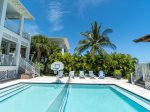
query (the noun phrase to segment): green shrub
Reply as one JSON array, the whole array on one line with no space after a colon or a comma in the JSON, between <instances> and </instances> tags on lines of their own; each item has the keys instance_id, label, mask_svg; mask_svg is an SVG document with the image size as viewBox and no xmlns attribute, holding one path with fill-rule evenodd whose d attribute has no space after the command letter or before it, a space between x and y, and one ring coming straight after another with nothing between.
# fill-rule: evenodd
<instances>
[{"instance_id":1,"label":"green shrub","mask_svg":"<svg viewBox=\"0 0 150 112\"><path fill-rule=\"evenodd\" d=\"M49 56L49 60L50 60L48 64L48 73L46 74L53 74L53 71L51 71L50 67L53 62L57 61L61 61L64 65L64 73L68 73L68 72L73 70L74 71L78 74L80 70L84 70L87 74L89 70L93 70L95 74L99 74L97 73L101 70L103 70L106 75L109 76L114 76L114 74L121 74L123 78L128 78L130 73L131 74L134 70L134 66L137 62L137 59L132 57L131 55L127 54L113 53L108 55L104 55L98 54L100 55L91 56L90 54L80 55L81 56L74 54L72 55L67 53L63 55L61 53L57 53L54 55L50 54ZM43 72L44 74L44 71Z\"/></svg>"},{"instance_id":2,"label":"green shrub","mask_svg":"<svg viewBox=\"0 0 150 112\"><path fill-rule=\"evenodd\" d=\"M121 75L121 70L115 70L113 73L114 77L115 76Z\"/></svg>"}]
</instances>

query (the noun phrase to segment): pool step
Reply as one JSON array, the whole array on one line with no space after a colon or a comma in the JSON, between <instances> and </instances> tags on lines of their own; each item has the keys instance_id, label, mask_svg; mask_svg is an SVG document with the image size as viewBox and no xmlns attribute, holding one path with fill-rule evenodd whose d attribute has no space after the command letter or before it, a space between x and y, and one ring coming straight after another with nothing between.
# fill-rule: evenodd
<instances>
[{"instance_id":1,"label":"pool step","mask_svg":"<svg viewBox=\"0 0 150 112\"><path fill-rule=\"evenodd\" d=\"M6 93L3 93L0 98L0 102L14 95L15 95L20 92L24 90L29 88L30 87L32 86L30 85L25 84L25 85L12 90Z\"/></svg>"},{"instance_id":2,"label":"pool step","mask_svg":"<svg viewBox=\"0 0 150 112\"><path fill-rule=\"evenodd\" d=\"M14 86L7 87L3 89L0 89L0 94L10 90L13 89L14 89L23 85L25 84L18 84L16 85L12 85Z\"/></svg>"},{"instance_id":3,"label":"pool step","mask_svg":"<svg viewBox=\"0 0 150 112\"><path fill-rule=\"evenodd\" d=\"M10 93L20 89L26 86L26 84L23 84L23 85L10 89L6 91L1 92L0 94L0 98Z\"/></svg>"}]
</instances>

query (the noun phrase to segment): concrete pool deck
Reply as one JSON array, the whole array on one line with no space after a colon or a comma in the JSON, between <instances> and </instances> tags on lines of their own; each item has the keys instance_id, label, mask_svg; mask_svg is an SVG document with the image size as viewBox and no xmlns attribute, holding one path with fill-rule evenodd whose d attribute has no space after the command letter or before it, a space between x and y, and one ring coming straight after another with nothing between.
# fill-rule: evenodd
<instances>
[{"instance_id":1,"label":"concrete pool deck","mask_svg":"<svg viewBox=\"0 0 150 112\"><path fill-rule=\"evenodd\" d=\"M119 86L132 92L149 100L150 100L150 90L147 90L138 86L128 83L128 81L124 79L118 80L113 78L107 77L104 79L97 79L99 78L92 79L88 78L88 77L84 79L81 79L77 77L73 78L75 79L71 79L69 83L73 83L88 84L114 84ZM13 85L19 83L23 82L30 83L51 83L56 82L56 77L50 76L41 76L43 77L38 77L30 79L20 79L16 80L3 83L0 84L0 89L5 87ZM64 83L66 83L68 79L68 78L69 77L65 77L60 80Z\"/></svg>"}]
</instances>

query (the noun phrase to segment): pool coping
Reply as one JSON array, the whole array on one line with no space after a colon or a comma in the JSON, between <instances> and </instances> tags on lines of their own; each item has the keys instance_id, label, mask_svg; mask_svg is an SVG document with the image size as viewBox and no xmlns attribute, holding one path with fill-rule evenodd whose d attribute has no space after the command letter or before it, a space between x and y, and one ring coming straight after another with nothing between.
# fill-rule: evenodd
<instances>
[{"instance_id":1,"label":"pool coping","mask_svg":"<svg viewBox=\"0 0 150 112\"><path fill-rule=\"evenodd\" d=\"M22 84L67 84L80 85L114 85L120 88L125 90L126 91L131 92L129 93L134 94L138 96L139 97L143 98L143 99L148 101L149 103L150 101L150 100L133 92L124 88L119 85L111 83L108 84L104 83L98 84L84 83L59 83L51 82L53 83L43 82L18 82L18 83L4 87L0 88L0 90L10 87L15 85Z\"/></svg>"},{"instance_id":2,"label":"pool coping","mask_svg":"<svg viewBox=\"0 0 150 112\"><path fill-rule=\"evenodd\" d=\"M116 89L114 89L119 92L131 100L136 103L140 106L141 106L147 110L150 111L150 104L140 99L141 98L147 101L150 102L150 100L143 97L131 91L124 88L119 85L112 83L107 84L105 83L98 84L96 83L97 84L93 83L71 83L73 82L69 83L62 83L48 82L35 82L29 81L31 82L22 81L20 82L18 82L14 84L1 88L0 89L1 90L15 85L22 84L64 84L79 85L107 85L113 88L113 89L116 88L118 88ZM127 91L131 93L124 92ZM136 96L131 95L133 94L136 95ZM124 89L126 91L123 91ZM118 89L119 89L120 90L116 90ZM121 90L122 88L123 90ZM137 95L138 97L136 97ZM140 98L138 98L139 96Z\"/></svg>"},{"instance_id":3,"label":"pool coping","mask_svg":"<svg viewBox=\"0 0 150 112\"><path fill-rule=\"evenodd\" d=\"M103 85L101 84L106 85L115 85L129 92L131 92L131 93L136 95L148 101L150 101L150 95L149 97L150 91L145 89L132 84L127 83L127 80L116 80L113 78L107 77L104 79L87 79L89 78L82 79L78 79L78 77L74 79L71 79L70 83L69 81L69 84L82 84ZM26 79L22 80L22 79L17 80L5 83L0 85L0 90L5 88L8 87L18 84L22 83L26 83L45 84L45 83L49 84L53 84L55 83L56 85L56 77L47 77L43 76L45 77L39 77L31 79ZM65 77L60 80L65 84L67 81L68 77Z\"/></svg>"}]
</instances>

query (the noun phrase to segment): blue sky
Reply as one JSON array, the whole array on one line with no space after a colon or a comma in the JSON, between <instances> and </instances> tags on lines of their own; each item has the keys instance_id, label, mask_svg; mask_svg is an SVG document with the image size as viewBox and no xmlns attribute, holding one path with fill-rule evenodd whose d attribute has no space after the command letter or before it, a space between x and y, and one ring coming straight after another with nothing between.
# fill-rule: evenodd
<instances>
[{"instance_id":1,"label":"blue sky","mask_svg":"<svg viewBox=\"0 0 150 112\"><path fill-rule=\"evenodd\" d=\"M80 32L89 30L90 26L90 23L96 21L100 24L102 24L102 29L109 28L113 28L113 33L109 35L111 40L118 48L114 51L121 53L130 54L135 57L136 57L142 62L150 62L150 43L141 43L135 44L132 40L145 35L146 34L150 34L150 0L21 0L23 3L32 14L35 18L35 20L30 22L26 22L25 26L28 31L33 34L37 34L39 33L45 35L49 37L62 37L67 36L71 47L70 52L73 53L74 49L77 45L79 40L83 38L80 34ZM114 52L108 49L107 48L108 52Z\"/></svg>"}]
</instances>

